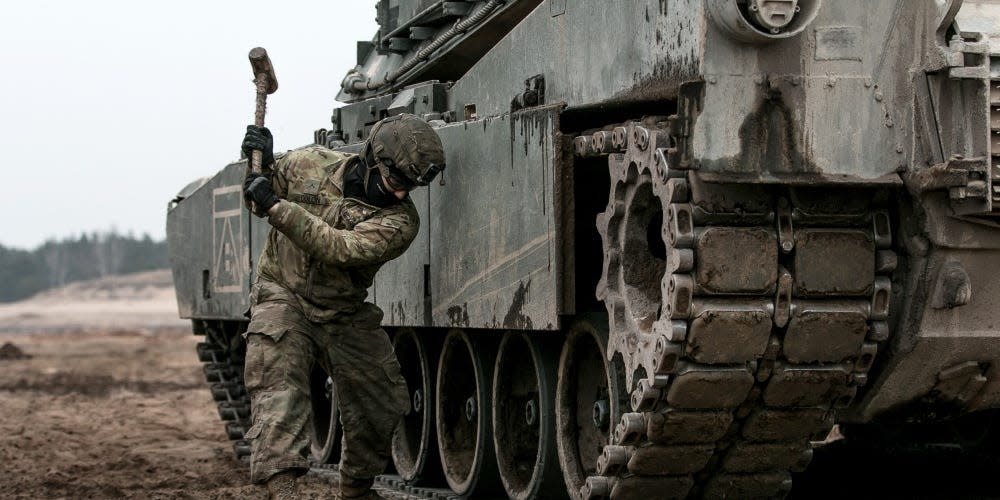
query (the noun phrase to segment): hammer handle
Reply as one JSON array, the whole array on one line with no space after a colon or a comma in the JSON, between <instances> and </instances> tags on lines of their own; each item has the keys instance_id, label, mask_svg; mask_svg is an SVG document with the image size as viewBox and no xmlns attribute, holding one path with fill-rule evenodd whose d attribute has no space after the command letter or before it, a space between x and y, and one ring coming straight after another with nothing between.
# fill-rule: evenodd
<instances>
[{"instance_id":1,"label":"hammer handle","mask_svg":"<svg viewBox=\"0 0 1000 500\"><path fill-rule=\"evenodd\" d=\"M266 95L276 92L278 85L273 66L265 49L261 47L255 47L250 51L248 56L252 67L256 88L255 126L263 128L266 109ZM251 157L251 172L260 173L262 169L262 151L253 151Z\"/></svg>"},{"instance_id":2,"label":"hammer handle","mask_svg":"<svg viewBox=\"0 0 1000 500\"><path fill-rule=\"evenodd\" d=\"M255 75L256 91L256 97L255 116L254 125L263 128L266 110L267 84L267 74L261 74ZM251 172L258 174L262 172L262 151L257 150L253 150L251 156Z\"/></svg>"}]
</instances>

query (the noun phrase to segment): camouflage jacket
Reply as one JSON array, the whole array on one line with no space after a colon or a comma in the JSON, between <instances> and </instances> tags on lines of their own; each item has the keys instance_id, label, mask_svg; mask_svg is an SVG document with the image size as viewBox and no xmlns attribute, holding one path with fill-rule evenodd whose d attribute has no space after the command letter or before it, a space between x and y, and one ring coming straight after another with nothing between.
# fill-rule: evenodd
<instances>
[{"instance_id":1,"label":"camouflage jacket","mask_svg":"<svg viewBox=\"0 0 1000 500\"><path fill-rule=\"evenodd\" d=\"M352 315L360 310L378 269L385 263L397 257L409 247L419 230L419 215L408 196L400 204L385 208L378 208L356 199L343 197L344 175L347 167L359 161L356 155L341 153L317 146L311 146L288 153L276 162L272 179L276 193L282 199L269 219L272 228L258 265L258 277L251 293L251 304L253 308L273 306L279 309L290 305L300 310L309 321L328 322L340 315Z\"/></svg>"}]
</instances>

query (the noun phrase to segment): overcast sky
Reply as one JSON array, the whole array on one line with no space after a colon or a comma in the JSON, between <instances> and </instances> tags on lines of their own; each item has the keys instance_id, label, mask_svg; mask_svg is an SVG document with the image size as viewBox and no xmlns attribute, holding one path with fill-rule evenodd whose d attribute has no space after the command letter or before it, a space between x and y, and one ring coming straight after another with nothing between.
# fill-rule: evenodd
<instances>
[{"instance_id":1,"label":"overcast sky","mask_svg":"<svg viewBox=\"0 0 1000 500\"><path fill-rule=\"evenodd\" d=\"M111 229L164 238L166 204L189 180L213 174L238 156L243 132L253 117L253 89L247 53L253 46L265 46L275 66L280 90L269 98L267 123L276 136L276 151L310 143L314 129L327 128L339 82L356 61L356 40L370 40L376 30L374 0L293 2L177 0L171 2L35 0L28 2L7 2L2 9L4 25L0 32L0 185L0 245L31 248L46 240Z\"/></svg>"}]
</instances>

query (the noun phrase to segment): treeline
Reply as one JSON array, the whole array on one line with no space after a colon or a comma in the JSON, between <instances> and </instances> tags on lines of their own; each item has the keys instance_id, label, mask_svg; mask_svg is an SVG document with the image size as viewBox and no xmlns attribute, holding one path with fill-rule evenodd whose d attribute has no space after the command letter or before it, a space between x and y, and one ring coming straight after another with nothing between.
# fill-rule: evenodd
<instances>
[{"instance_id":1,"label":"treeline","mask_svg":"<svg viewBox=\"0 0 1000 500\"><path fill-rule=\"evenodd\" d=\"M64 285L68 283L119 274L166 268L168 264L166 241L155 241L147 235L136 237L131 234L123 235L114 230L103 233L92 233L57 241L51 240L31 251L0 246L0 302L11 302L29 297L43 290Z\"/></svg>"}]
</instances>

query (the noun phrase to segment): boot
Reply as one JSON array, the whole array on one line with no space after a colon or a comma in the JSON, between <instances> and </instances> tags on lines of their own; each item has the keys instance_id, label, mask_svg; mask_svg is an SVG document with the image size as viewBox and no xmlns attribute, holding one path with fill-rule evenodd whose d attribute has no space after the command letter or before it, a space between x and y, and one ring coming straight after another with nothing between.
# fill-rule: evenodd
<instances>
[{"instance_id":1,"label":"boot","mask_svg":"<svg viewBox=\"0 0 1000 500\"><path fill-rule=\"evenodd\" d=\"M297 481L299 474L295 471L284 471L273 475L268 479L267 484L268 498L271 500L295 500L298 494Z\"/></svg>"},{"instance_id":2,"label":"boot","mask_svg":"<svg viewBox=\"0 0 1000 500\"><path fill-rule=\"evenodd\" d=\"M341 474L340 490L337 496L337 500L384 500L386 499L371 488L375 479L355 479L345 475Z\"/></svg>"}]
</instances>

